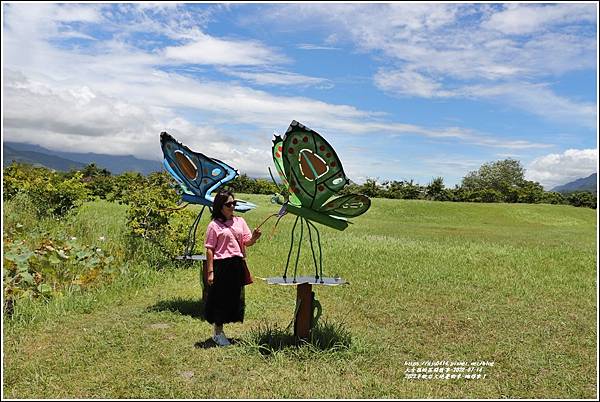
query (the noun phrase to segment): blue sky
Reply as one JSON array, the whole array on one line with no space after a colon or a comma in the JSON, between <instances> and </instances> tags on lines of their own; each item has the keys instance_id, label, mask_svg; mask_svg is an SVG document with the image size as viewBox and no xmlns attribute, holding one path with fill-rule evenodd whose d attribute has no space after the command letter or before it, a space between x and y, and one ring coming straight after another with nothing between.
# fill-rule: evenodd
<instances>
[{"instance_id":1,"label":"blue sky","mask_svg":"<svg viewBox=\"0 0 600 402\"><path fill-rule=\"evenodd\" d=\"M463 4L417 3L338 4L100 3L2 3L3 138L7 141L29 142L53 149L128 155L160 160L159 132L166 131L195 150L227 162L250 176L266 176L271 165L270 152L272 134L283 133L294 118L320 133L334 146L351 180L413 180L424 185L440 175L448 188L460 183L463 176L487 162L509 158L519 159L526 169L526 177L550 188L597 171L597 5L593 3L473 3Z\"/></svg>"}]
</instances>

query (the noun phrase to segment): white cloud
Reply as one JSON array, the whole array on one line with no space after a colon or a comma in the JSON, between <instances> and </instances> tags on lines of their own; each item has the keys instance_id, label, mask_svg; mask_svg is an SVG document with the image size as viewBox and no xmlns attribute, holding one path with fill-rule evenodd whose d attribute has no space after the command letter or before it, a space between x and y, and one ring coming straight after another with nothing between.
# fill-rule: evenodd
<instances>
[{"instance_id":1,"label":"white cloud","mask_svg":"<svg viewBox=\"0 0 600 402\"><path fill-rule=\"evenodd\" d=\"M306 50L339 50L339 48L331 46L318 45L305 43L306 44L301 44L297 45L298 50L299 49Z\"/></svg>"},{"instance_id":2,"label":"white cloud","mask_svg":"<svg viewBox=\"0 0 600 402\"><path fill-rule=\"evenodd\" d=\"M416 71L406 70L388 71L380 69L374 77L374 81L377 87L385 91L395 95L406 96L417 96L425 98L440 97L446 97L455 95L451 91L443 90L443 86L433 78L427 77Z\"/></svg>"},{"instance_id":3,"label":"white cloud","mask_svg":"<svg viewBox=\"0 0 600 402\"><path fill-rule=\"evenodd\" d=\"M540 157L532 161L526 169L526 179L538 182L544 186L547 191L558 185L561 185L580 178L586 177L597 171L598 161L598 154L597 149L569 149L560 154L551 154Z\"/></svg>"},{"instance_id":4,"label":"white cloud","mask_svg":"<svg viewBox=\"0 0 600 402\"><path fill-rule=\"evenodd\" d=\"M268 65L286 62L287 58L270 49L258 42L247 40L226 40L210 36L202 33L198 33L196 38L190 43L179 46L171 46L164 49L164 56L169 59L184 63L223 65Z\"/></svg>"},{"instance_id":5,"label":"white cloud","mask_svg":"<svg viewBox=\"0 0 600 402\"><path fill-rule=\"evenodd\" d=\"M220 3L204 7L196 7L190 8L181 3L170 2L168 3L118 3L114 5L104 5L104 12L107 18L103 26L110 31L117 37L125 38L129 35L137 33L161 35L176 40L184 40L189 41L197 38L213 17L213 13L223 7Z\"/></svg>"},{"instance_id":6,"label":"white cloud","mask_svg":"<svg viewBox=\"0 0 600 402\"><path fill-rule=\"evenodd\" d=\"M279 71L246 71L227 68L221 68L220 71L228 75L237 77L247 81L249 81L259 85L294 86L316 86L323 89L333 87L333 84L327 79L303 75L289 72Z\"/></svg>"},{"instance_id":7,"label":"white cloud","mask_svg":"<svg viewBox=\"0 0 600 402\"><path fill-rule=\"evenodd\" d=\"M506 34L517 34L519 35L533 33L543 30L552 25L565 24L580 21L596 22L596 10L594 5L590 4L571 4L535 5L509 4L505 10L494 14L483 24L484 27L496 30Z\"/></svg>"},{"instance_id":8,"label":"white cloud","mask_svg":"<svg viewBox=\"0 0 600 402\"><path fill-rule=\"evenodd\" d=\"M97 7L89 7L77 4L65 4L60 7L54 7L50 6L54 13L53 18L55 21L68 22L90 22L97 23L101 22L103 18Z\"/></svg>"}]
</instances>

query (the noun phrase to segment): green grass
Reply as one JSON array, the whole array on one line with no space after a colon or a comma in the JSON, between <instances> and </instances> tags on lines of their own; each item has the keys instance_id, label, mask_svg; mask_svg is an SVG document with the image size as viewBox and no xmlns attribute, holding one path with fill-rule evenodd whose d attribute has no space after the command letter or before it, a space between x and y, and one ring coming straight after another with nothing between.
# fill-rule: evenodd
<instances>
[{"instance_id":1,"label":"green grass","mask_svg":"<svg viewBox=\"0 0 600 402\"><path fill-rule=\"evenodd\" d=\"M226 326L227 335L239 341L231 348L203 348L213 329L200 315L198 267L156 270L144 265L129 266L128 273L114 283L84 295L69 295L45 305L23 304L17 307L13 319L4 319L4 395L9 398L517 398L593 398L597 397L596 211L568 206L452 203L375 199L370 210L342 232L320 226L326 276L341 276L350 282L348 286L312 288L323 307L323 340L342 340L339 347L292 346L283 330L293 317L296 289L257 281L246 289L246 322ZM99 202L87 204L71 226L73 232L91 240L106 235L108 248L115 253L124 253L124 206ZM249 265L255 278L282 275L288 250L293 217L286 216L271 238L272 220L263 227L263 238L249 250ZM485 380L406 380L406 362L429 361L491 361L495 366L484 368ZM242 195L244 199L257 203L260 207L244 216L252 228L277 209L266 196ZM299 274L314 273L308 243L304 244ZM144 261L140 251L129 261Z\"/></svg>"}]
</instances>

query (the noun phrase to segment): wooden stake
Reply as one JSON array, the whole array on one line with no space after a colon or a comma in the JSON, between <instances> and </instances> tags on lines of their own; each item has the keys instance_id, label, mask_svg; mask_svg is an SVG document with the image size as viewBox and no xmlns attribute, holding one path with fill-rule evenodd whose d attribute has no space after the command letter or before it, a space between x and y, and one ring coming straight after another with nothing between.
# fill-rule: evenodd
<instances>
[{"instance_id":1,"label":"wooden stake","mask_svg":"<svg viewBox=\"0 0 600 402\"><path fill-rule=\"evenodd\" d=\"M309 337L312 324L312 285L308 283L304 283L297 286L297 302L300 306L296 318L295 316L294 331L294 335L303 339L308 339Z\"/></svg>"}]
</instances>

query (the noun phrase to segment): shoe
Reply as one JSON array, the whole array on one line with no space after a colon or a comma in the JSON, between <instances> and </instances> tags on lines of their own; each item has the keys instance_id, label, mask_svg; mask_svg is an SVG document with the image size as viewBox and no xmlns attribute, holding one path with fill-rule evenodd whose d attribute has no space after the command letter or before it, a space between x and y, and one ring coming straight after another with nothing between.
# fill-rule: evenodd
<instances>
[{"instance_id":1,"label":"shoe","mask_svg":"<svg viewBox=\"0 0 600 402\"><path fill-rule=\"evenodd\" d=\"M226 346L230 346L231 344L224 334L225 333L220 333L217 335L213 335L212 339L213 339L215 343L219 346L225 347Z\"/></svg>"}]
</instances>

